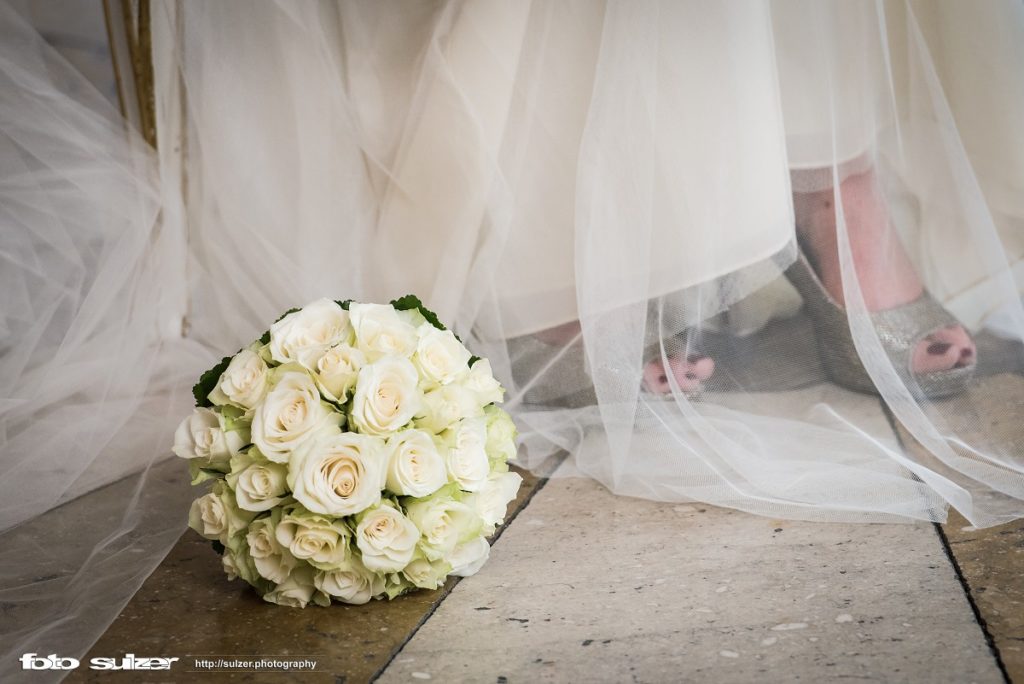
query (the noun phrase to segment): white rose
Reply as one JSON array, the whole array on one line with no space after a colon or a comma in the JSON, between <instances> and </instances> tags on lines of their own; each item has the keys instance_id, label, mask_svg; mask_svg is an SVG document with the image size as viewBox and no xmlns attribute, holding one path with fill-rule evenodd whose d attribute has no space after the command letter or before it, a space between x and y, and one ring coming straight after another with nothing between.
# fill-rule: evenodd
<instances>
[{"instance_id":1,"label":"white rose","mask_svg":"<svg viewBox=\"0 0 1024 684\"><path fill-rule=\"evenodd\" d=\"M411 584L401 573L396 572L384 575L385 583L385 593L389 599L393 599L416 588L415 585Z\"/></svg>"},{"instance_id":2,"label":"white rose","mask_svg":"<svg viewBox=\"0 0 1024 684\"><path fill-rule=\"evenodd\" d=\"M482 519L485 525L492 529L496 526L503 523L507 512L507 506L516 496L522 482L522 477L515 472L491 473L480 492L465 497L464 502L473 507L476 512Z\"/></svg>"},{"instance_id":3,"label":"white rose","mask_svg":"<svg viewBox=\"0 0 1024 684\"><path fill-rule=\"evenodd\" d=\"M446 432L445 437L448 447L446 458L446 465L451 480L458 483L461 489L471 492L480 491L485 485L490 472L490 462L485 449L487 437L485 417L466 418Z\"/></svg>"},{"instance_id":4,"label":"white rose","mask_svg":"<svg viewBox=\"0 0 1024 684\"><path fill-rule=\"evenodd\" d=\"M516 457L517 453L517 447L515 441L517 432L514 424L508 413L494 405L486 407L485 412L487 419L487 437L486 450L490 458L499 459L506 462Z\"/></svg>"},{"instance_id":5,"label":"white rose","mask_svg":"<svg viewBox=\"0 0 1024 684\"><path fill-rule=\"evenodd\" d=\"M270 333L269 351L273 360L279 363L298 362L309 370L314 370L319 359L331 346L351 340L350 315L335 302L328 299L320 299L295 312L288 314L271 326Z\"/></svg>"},{"instance_id":6,"label":"white rose","mask_svg":"<svg viewBox=\"0 0 1024 684\"><path fill-rule=\"evenodd\" d=\"M472 508L447 496L439 496L428 500L411 503L407 506L406 516L414 523L421 534L420 547L428 560L435 561L440 560L451 554L459 543L468 540L479 533L481 525L480 519Z\"/></svg>"},{"instance_id":7,"label":"white rose","mask_svg":"<svg viewBox=\"0 0 1024 684\"><path fill-rule=\"evenodd\" d=\"M274 516L256 519L250 523L246 539L249 548L249 552L260 575L273 582L280 583L285 581L298 562L277 540L274 520L279 514L275 511Z\"/></svg>"},{"instance_id":8,"label":"white rose","mask_svg":"<svg viewBox=\"0 0 1024 684\"><path fill-rule=\"evenodd\" d=\"M232 404L244 409L251 409L262 399L268 389L268 367L261 357L252 350L244 349L234 356L209 395L210 401L216 405Z\"/></svg>"},{"instance_id":9,"label":"white rose","mask_svg":"<svg viewBox=\"0 0 1024 684\"><path fill-rule=\"evenodd\" d=\"M490 556L490 545L484 537L476 537L471 540L457 546L448 559L452 566L451 574L462 577L468 577L477 573Z\"/></svg>"},{"instance_id":10,"label":"white rose","mask_svg":"<svg viewBox=\"0 0 1024 684\"><path fill-rule=\"evenodd\" d=\"M243 537L239 543L232 545L236 548L227 547L222 555L222 567L229 580L239 578L257 588L260 584L266 584L266 580L260 576Z\"/></svg>"},{"instance_id":11,"label":"white rose","mask_svg":"<svg viewBox=\"0 0 1024 684\"><path fill-rule=\"evenodd\" d=\"M499 403L503 401L504 390L498 381L494 378L490 364L487 359L479 359L473 363L468 375L462 379L461 384L475 395L480 405L487 405L493 403Z\"/></svg>"},{"instance_id":12,"label":"white rose","mask_svg":"<svg viewBox=\"0 0 1024 684\"><path fill-rule=\"evenodd\" d=\"M420 430L413 429L400 432L392 436L387 444L389 454L386 482L387 489L396 494L405 496L422 497L432 494L447 483L447 473L445 463L432 437L427 433Z\"/></svg>"},{"instance_id":13,"label":"white rose","mask_svg":"<svg viewBox=\"0 0 1024 684\"><path fill-rule=\"evenodd\" d=\"M388 573L401 571L412 559L417 544L420 538L420 533L416 525L399 511L389 505L382 505L361 516L355 532L356 543L362 554L362 563L371 571Z\"/></svg>"},{"instance_id":14,"label":"white rose","mask_svg":"<svg viewBox=\"0 0 1024 684\"><path fill-rule=\"evenodd\" d=\"M457 384L452 384L429 391L423 397L422 408L417 414L416 425L434 434L439 434L462 419L483 415L482 405L474 393Z\"/></svg>"},{"instance_id":15,"label":"white rose","mask_svg":"<svg viewBox=\"0 0 1024 684\"><path fill-rule=\"evenodd\" d=\"M210 492L192 502L189 514L189 526L203 536L211 540L216 539L227 547L235 535L245 530L254 515L239 509L231 491L222 481L218 481Z\"/></svg>"},{"instance_id":16,"label":"white rose","mask_svg":"<svg viewBox=\"0 0 1024 684\"><path fill-rule=\"evenodd\" d=\"M245 444L244 433L237 431L224 431L219 414L208 408L195 408L192 414L181 422L175 433L173 451L177 456L188 459L197 458L204 460L202 467L217 469L225 469L232 455L236 454Z\"/></svg>"},{"instance_id":17,"label":"white rose","mask_svg":"<svg viewBox=\"0 0 1024 684\"><path fill-rule=\"evenodd\" d=\"M229 581L233 581L239 577L240 566L233 553L229 550L225 550L221 557L222 564L222 568L226 575Z\"/></svg>"},{"instance_id":18,"label":"white rose","mask_svg":"<svg viewBox=\"0 0 1024 684\"><path fill-rule=\"evenodd\" d=\"M403 316L390 305L366 304L352 303L349 310L357 347L366 354L367 360L374 361L384 356L410 357L415 350L417 342L416 328L407 321L409 317Z\"/></svg>"},{"instance_id":19,"label":"white rose","mask_svg":"<svg viewBox=\"0 0 1024 684\"><path fill-rule=\"evenodd\" d=\"M316 381L319 388L328 399L338 402L344 402L356 383L360 369L366 364L365 355L357 349L347 344L340 344L331 348L318 360Z\"/></svg>"},{"instance_id":20,"label":"white rose","mask_svg":"<svg viewBox=\"0 0 1024 684\"><path fill-rule=\"evenodd\" d=\"M288 463L289 453L309 438L340 424L342 417L323 404L313 381L305 372L286 372L255 410L251 431L253 442L269 460L279 463Z\"/></svg>"},{"instance_id":21,"label":"white rose","mask_svg":"<svg viewBox=\"0 0 1024 684\"><path fill-rule=\"evenodd\" d=\"M286 547L293 556L301 560L305 560L318 569L334 569L342 567L349 560L349 542L351 534L347 526L341 521L313 514L297 506L285 512L276 528L276 536L279 543Z\"/></svg>"},{"instance_id":22,"label":"white rose","mask_svg":"<svg viewBox=\"0 0 1024 684\"><path fill-rule=\"evenodd\" d=\"M228 514L220 497L211 492L194 500L190 506L189 521L190 526L200 534L208 539L220 539L228 530Z\"/></svg>"},{"instance_id":23,"label":"white rose","mask_svg":"<svg viewBox=\"0 0 1024 684\"><path fill-rule=\"evenodd\" d=\"M350 411L350 417L354 427L364 434L384 435L398 430L411 421L422 405L422 395L417 387L418 377L416 369L408 359L393 357L385 357L364 367L360 371Z\"/></svg>"},{"instance_id":24,"label":"white rose","mask_svg":"<svg viewBox=\"0 0 1024 684\"><path fill-rule=\"evenodd\" d=\"M237 455L232 461L232 472L227 476L227 480L234 490L239 507L244 510L258 512L269 510L283 501L287 490L287 470L286 465L263 461L254 457L252 453Z\"/></svg>"},{"instance_id":25,"label":"white rose","mask_svg":"<svg viewBox=\"0 0 1024 684\"><path fill-rule=\"evenodd\" d=\"M330 598L315 586L314 570L306 565L299 565L280 583L272 590L263 595L264 600L281 606L303 608L311 602L324 606L330 605Z\"/></svg>"},{"instance_id":26,"label":"white rose","mask_svg":"<svg viewBox=\"0 0 1024 684\"><path fill-rule=\"evenodd\" d=\"M455 336L451 330L441 330L428 323L424 323L417 329L418 339L413 361L420 373L426 387L433 387L449 384L461 375L468 375L468 362L472 355Z\"/></svg>"},{"instance_id":27,"label":"white rose","mask_svg":"<svg viewBox=\"0 0 1024 684\"><path fill-rule=\"evenodd\" d=\"M315 585L320 590L344 603L355 605L365 604L373 598L382 594L385 589L385 579L381 575L369 571L357 560L353 557L345 566L339 569L326 571L317 574L315 578Z\"/></svg>"},{"instance_id":28,"label":"white rose","mask_svg":"<svg viewBox=\"0 0 1024 684\"><path fill-rule=\"evenodd\" d=\"M443 585L451 568L451 564L444 560L431 561L425 558L421 557L413 560L406 566L402 573L412 584L421 589L434 590Z\"/></svg>"},{"instance_id":29,"label":"white rose","mask_svg":"<svg viewBox=\"0 0 1024 684\"><path fill-rule=\"evenodd\" d=\"M296 499L311 512L341 517L358 513L379 503L386 476L387 456L382 438L347 432L322 436L306 442L293 452L289 466L288 483Z\"/></svg>"}]
</instances>

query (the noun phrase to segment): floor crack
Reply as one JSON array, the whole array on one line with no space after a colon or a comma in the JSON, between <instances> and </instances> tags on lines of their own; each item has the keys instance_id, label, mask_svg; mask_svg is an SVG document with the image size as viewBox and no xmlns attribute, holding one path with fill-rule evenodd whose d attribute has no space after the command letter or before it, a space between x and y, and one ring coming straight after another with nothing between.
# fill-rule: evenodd
<instances>
[{"instance_id":1,"label":"floor crack","mask_svg":"<svg viewBox=\"0 0 1024 684\"><path fill-rule=\"evenodd\" d=\"M463 578L458 578L451 585L444 589L438 599L424 614L416 625L410 631L376 672L370 677L369 682L374 682L381 676L409 642L446 599ZM521 512L527 508L533 498L548 483L549 477L539 478L536 485L529 493L515 511L511 513L490 541L493 546L501 536Z\"/></svg>"},{"instance_id":2,"label":"floor crack","mask_svg":"<svg viewBox=\"0 0 1024 684\"><path fill-rule=\"evenodd\" d=\"M976 602L968 582L952 549L951 543L946 535L941 523L932 522L947 559L954 571L958 582L971 609L976 622L981 630L987 646L1005 683L1013 684L998 647L985 619ZM898 428L897 419L883 399L879 396L879 403L901 448L906 450L907 446ZM913 479L920 481L916 474L912 474Z\"/></svg>"},{"instance_id":3,"label":"floor crack","mask_svg":"<svg viewBox=\"0 0 1024 684\"><path fill-rule=\"evenodd\" d=\"M941 542L944 553L954 570L958 581L970 606L975 619L981 630L988 647L1004 680L1008 684L1013 684L998 647L985 619L982 614L972 592L969 584L953 552L949 541L940 523L933 523L934 527Z\"/></svg>"}]
</instances>

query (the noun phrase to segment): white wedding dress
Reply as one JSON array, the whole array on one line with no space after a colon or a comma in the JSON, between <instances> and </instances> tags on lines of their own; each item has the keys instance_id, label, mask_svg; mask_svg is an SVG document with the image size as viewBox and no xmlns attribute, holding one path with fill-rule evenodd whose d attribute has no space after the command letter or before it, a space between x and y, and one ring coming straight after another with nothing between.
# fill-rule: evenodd
<instances>
[{"instance_id":1,"label":"white wedding dress","mask_svg":"<svg viewBox=\"0 0 1024 684\"><path fill-rule=\"evenodd\" d=\"M1008 428L1024 403L1024 310L1024 128L1024 7L1018 2L592 2L165 2L152 3L157 150L150 149L35 31L23 8L0 7L0 249L1 509L0 601L31 617L4 626L4 667L23 652L83 653L180 535L190 492L149 475L149 467L168 456L173 426L189 409L189 388L200 372L260 333L285 309L322 297L381 300L415 292L495 367L522 435L521 464L539 469L562 450L571 458L558 472L594 477L617 493L670 501L697 500L769 516L828 521L943 520L950 504L979 527L1024 516L1024 450ZM851 392L830 382L817 357L812 327L784 273L796 256L792 191L826 190L868 168L877 173L897 231L929 291L977 336L980 362L968 389L940 402L919 399L891 363L860 295L841 212L837 209L849 327L879 396ZM644 392L644 364L695 348L714 357L718 368L701 395ZM55 512L80 495L127 474L128 493L105 528L81 529ZM579 321L577 332L553 343L542 331Z\"/></svg>"}]
</instances>

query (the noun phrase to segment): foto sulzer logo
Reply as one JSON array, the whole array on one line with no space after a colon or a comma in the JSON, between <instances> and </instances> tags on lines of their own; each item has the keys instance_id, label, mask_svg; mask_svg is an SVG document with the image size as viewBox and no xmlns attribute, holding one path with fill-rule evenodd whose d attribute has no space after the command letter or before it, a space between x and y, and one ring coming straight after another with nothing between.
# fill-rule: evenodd
<instances>
[{"instance_id":1,"label":"foto sulzer logo","mask_svg":"<svg viewBox=\"0 0 1024 684\"><path fill-rule=\"evenodd\" d=\"M94 657L89 662L89 668L93 670L169 670L174 662L180 658L149 657L145 658L137 657L131 653L127 653L120 659L108 657ZM55 654L45 656L33 653L26 653L21 656L20 661L24 670L73 670L79 667L81 663L78 659L69 657L61 657Z\"/></svg>"},{"instance_id":2,"label":"foto sulzer logo","mask_svg":"<svg viewBox=\"0 0 1024 684\"><path fill-rule=\"evenodd\" d=\"M22 655L20 659L23 669L28 670L72 670L77 668L81 664L78 659L67 657L60 657L55 654L44 656L32 653L27 653Z\"/></svg>"}]
</instances>

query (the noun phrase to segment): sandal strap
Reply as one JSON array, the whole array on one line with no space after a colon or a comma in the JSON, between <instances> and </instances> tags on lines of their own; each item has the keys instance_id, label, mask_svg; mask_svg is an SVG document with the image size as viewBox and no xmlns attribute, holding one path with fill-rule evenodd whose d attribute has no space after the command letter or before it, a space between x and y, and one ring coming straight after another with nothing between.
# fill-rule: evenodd
<instances>
[{"instance_id":1,"label":"sandal strap","mask_svg":"<svg viewBox=\"0 0 1024 684\"><path fill-rule=\"evenodd\" d=\"M903 306L870 313L876 331L883 343L884 348L896 367L909 370L912 352L921 340L938 330L959 324L957 320L937 301L926 290L923 295L916 300Z\"/></svg>"}]
</instances>

